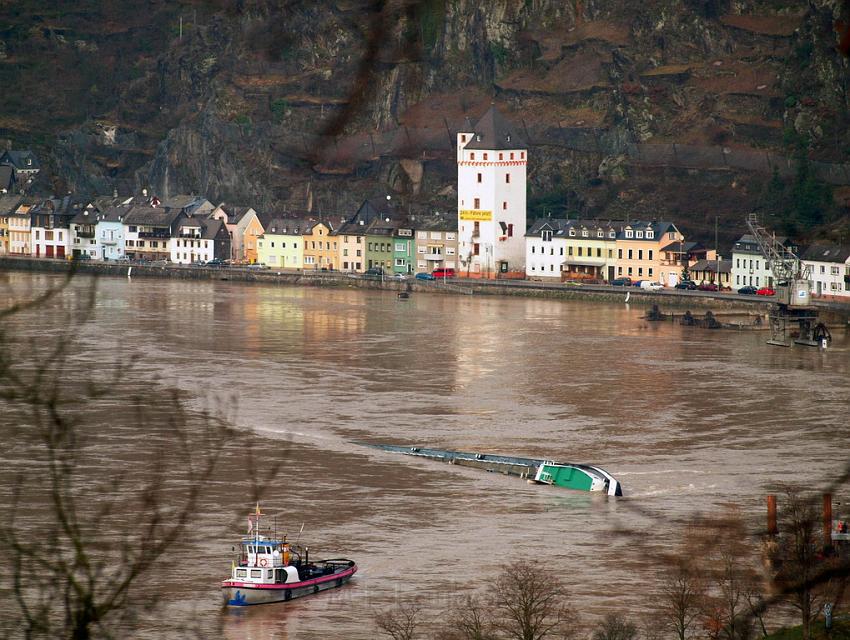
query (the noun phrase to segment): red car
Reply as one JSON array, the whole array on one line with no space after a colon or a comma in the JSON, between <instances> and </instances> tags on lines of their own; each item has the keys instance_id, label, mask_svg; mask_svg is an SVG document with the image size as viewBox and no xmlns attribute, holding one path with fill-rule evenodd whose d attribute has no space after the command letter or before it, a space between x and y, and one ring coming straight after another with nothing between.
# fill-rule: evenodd
<instances>
[{"instance_id":1,"label":"red car","mask_svg":"<svg viewBox=\"0 0 850 640\"><path fill-rule=\"evenodd\" d=\"M774 296L775 294L775 290L769 287L763 287L759 289L758 289L756 293L757 295L762 296Z\"/></svg>"},{"instance_id":2,"label":"red car","mask_svg":"<svg viewBox=\"0 0 850 640\"><path fill-rule=\"evenodd\" d=\"M705 282L698 285L698 290L705 291L718 291L718 287L716 284L709 282Z\"/></svg>"}]
</instances>

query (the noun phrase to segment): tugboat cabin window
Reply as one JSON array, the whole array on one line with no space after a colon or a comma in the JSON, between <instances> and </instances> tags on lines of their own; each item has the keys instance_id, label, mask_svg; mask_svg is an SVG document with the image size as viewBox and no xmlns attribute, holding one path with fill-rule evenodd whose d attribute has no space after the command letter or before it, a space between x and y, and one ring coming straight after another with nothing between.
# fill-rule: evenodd
<instances>
[{"instance_id":1,"label":"tugboat cabin window","mask_svg":"<svg viewBox=\"0 0 850 640\"><path fill-rule=\"evenodd\" d=\"M275 582L281 583L285 583L284 572L281 568L274 571L276 571L276 577Z\"/></svg>"},{"instance_id":2,"label":"tugboat cabin window","mask_svg":"<svg viewBox=\"0 0 850 640\"><path fill-rule=\"evenodd\" d=\"M239 578L243 578L247 577L247 570L245 569L237 569L236 573L236 577Z\"/></svg>"},{"instance_id":3,"label":"tugboat cabin window","mask_svg":"<svg viewBox=\"0 0 850 640\"><path fill-rule=\"evenodd\" d=\"M263 573L261 569L252 569L251 572L251 578L262 578L262 573Z\"/></svg>"}]
</instances>

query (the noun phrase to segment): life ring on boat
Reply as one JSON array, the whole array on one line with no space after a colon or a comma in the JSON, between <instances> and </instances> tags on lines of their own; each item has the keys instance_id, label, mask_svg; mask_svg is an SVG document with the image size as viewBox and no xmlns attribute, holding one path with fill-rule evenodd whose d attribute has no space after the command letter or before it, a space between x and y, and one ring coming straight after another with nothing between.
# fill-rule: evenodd
<instances>
[{"instance_id":1,"label":"life ring on boat","mask_svg":"<svg viewBox=\"0 0 850 640\"><path fill-rule=\"evenodd\" d=\"M263 567L267 566L267 559L264 558L259 560L259 566Z\"/></svg>"}]
</instances>

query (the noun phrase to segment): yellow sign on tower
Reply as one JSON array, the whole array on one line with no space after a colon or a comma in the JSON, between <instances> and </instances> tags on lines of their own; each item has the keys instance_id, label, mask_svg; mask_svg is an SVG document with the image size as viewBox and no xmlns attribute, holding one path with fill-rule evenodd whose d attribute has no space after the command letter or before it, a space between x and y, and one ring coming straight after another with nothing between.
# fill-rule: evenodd
<instances>
[{"instance_id":1,"label":"yellow sign on tower","mask_svg":"<svg viewBox=\"0 0 850 640\"><path fill-rule=\"evenodd\" d=\"M467 221L492 221L492 210L479 210L475 209L473 210L460 210L460 219Z\"/></svg>"}]
</instances>

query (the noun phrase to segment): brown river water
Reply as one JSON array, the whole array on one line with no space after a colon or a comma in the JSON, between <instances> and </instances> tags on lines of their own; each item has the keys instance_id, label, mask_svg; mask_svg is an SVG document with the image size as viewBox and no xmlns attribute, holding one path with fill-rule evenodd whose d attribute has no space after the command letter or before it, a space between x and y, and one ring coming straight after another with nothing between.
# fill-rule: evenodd
<instances>
[{"instance_id":1,"label":"brown river water","mask_svg":"<svg viewBox=\"0 0 850 640\"><path fill-rule=\"evenodd\" d=\"M223 614L225 638L373 638L373 613L411 595L421 596L432 619L461 594L486 587L506 562L536 559L564 575L576 604L588 620L612 610L642 612L656 576L655 553L671 547L692 518L733 503L761 524L765 493L787 481L822 488L846 463L850 438L850 338L840 329L830 349L768 347L765 333L711 331L643 321L643 306L539 299L417 294L400 302L393 292L261 286L218 282L99 278L93 316L81 331L74 355L91 370L118 354L136 356L137 379L149 385L142 398L154 411L165 388L180 388L190 409L223 408L235 430L255 433L261 464L280 463L278 475L265 486L262 505L293 538L301 527L313 557L351 557L361 569L351 584L328 594ZM251 502L248 474L235 453L224 462L187 537L186 564L150 576L147 584L163 596L165 606L140 636L168 635L179 619L215 636L220 612L219 581L229 574L231 547L242 533ZM621 480L626 497L617 499L527 484L519 479L368 449L360 441L405 444L549 458L600 465ZM105 474L121 475L125 456L145 456L146 432L106 401L96 420L116 441L105 440L95 452ZM56 333L64 315L47 313L13 319L7 324L20 341ZM56 276L2 273L0 282L24 296L58 281ZM71 316L94 281L78 277L55 304ZM10 426L0 419L4 442Z\"/></svg>"}]
</instances>

